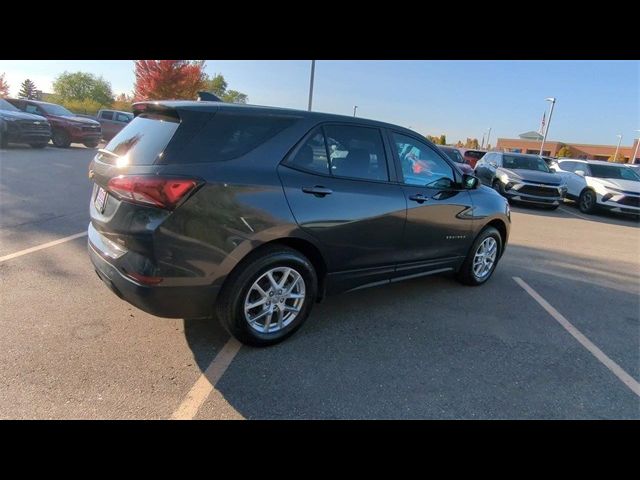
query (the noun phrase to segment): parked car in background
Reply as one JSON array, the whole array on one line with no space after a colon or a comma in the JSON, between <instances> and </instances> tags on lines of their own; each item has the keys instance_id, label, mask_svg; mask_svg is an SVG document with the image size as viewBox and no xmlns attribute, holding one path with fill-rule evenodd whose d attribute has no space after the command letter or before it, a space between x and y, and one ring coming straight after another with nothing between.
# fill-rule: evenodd
<instances>
[{"instance_id":1,"label":"parked car in background","mask_svg":"<svg viewBox=\"0 0 640 480\"><path fill-rule=\"evenodd\" d=\"M26 113L22 111L4 99L0 98L0 148L5 148L10 143L22 143L30 145L33 148L43 148L48 144L51 134L51 128L49 123L46 118L38 115Z\"/></svg>"},{"instance_id":2,"label":"parked car in background","mask_svg":"<svg viewBox=\"0 0 640 480\"><path fill-rule=\"evenodd\" d=\"M307 318L314 303L329 294L444 272L454 272L461 283L480 286L490 278L508 242L511 215L506 200L479 183L476 177L462 174L444 154L422 136L403 127L360 118L307 111L203 101L156 101L133 104L135 118L94 157L88 173L94 184L89 207L88 252L100 278L122 299L154 315L176 318L209 317L213 312L226 329L242 342L257 346L274 344L294 333Z\"/></svg>"},{"instance_id":3,"label":"parked car in background","mask_svg":"<svg viewBox=\"0 0 640 480\"><path fill-rule=\"evenodd\" d=\"M474 169L467 163L458 149L459 148L442 145L438 145L438 148L446 154L462 171L464 173L472 175L474 174Z\"/></svg>"},{"instance_id":4,"label":"parked car in background","mask_svg":"<svg viewBox=\"0 0 640 480\"><path fill-rule=\"evenodd\" d=\"M557 208L563 200L568 187L562 177L549 168L544 160L539 155L495 152L489 152L476 164L475 173L482 183L493 188L506 198L520 202L532 204L552 209Z\"/></svg>"},{"instance_id":5,"label":"parked car in background","mask_svg":"<svg viewBox=\"0 0 640 480\"><path fill-rule=\"evenodd\" d=\"M566 159L558 160L557 172L565 179L568 188L567 197L577 201L579 209L584 213L591 213L600 208L620 213L640 214L640 178L638 170L626 164L619 164L605 161Z\"/></svg>"},{"instance_id":6,"label":"parked car in background","mask_svg":"<svg viewBox=\"0 0 640 480\"><path fill-rule=\"evenodd\" d=\"M55 147L65 148L69 147L71 143L81 143L90 148L95 148L98 144L102 136L100 124L97 121L75 115L65 108L59 105L51 103L32 100L7 98L6 100L19 109L25 112L42 116L48 120L51 126L51 138Z\"/></svg>"},{"instance_id":7,"label":"parked car in background","mask_svg":"<svg viewBox=\"0 0 640 480\"><path fill-rule=\"evenodd\" d=\"M100 123L102 131L102 138L106 141L110 140L134 118L133 113L107 109L102 109L97 112L96 120Z\"/></svg>"},{"instance_id":8,"label":"parked car in background","mask_svg":"<svg viewBox=\"0 0 640 480\"><path fill-rule=\"evenodd\" d=\"M459 148L460 152L467 163L473 168L475 168L476 164L487 152L483 150L477 149L473 149Z\"/></svg>"}]
</instances>

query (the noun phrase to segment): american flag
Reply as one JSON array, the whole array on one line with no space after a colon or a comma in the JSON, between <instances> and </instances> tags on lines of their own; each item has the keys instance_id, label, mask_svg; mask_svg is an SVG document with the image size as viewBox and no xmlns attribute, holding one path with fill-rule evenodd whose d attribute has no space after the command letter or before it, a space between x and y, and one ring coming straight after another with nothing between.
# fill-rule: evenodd
<instances>
[{"instance_id":1,"label":"american flag","mask_svg":"<svg viewBox=\"0 0 640 480\"><path fill-rule=\"evenodd\" d=\"M539 133L542 135L544 135L545 122L546 110L543 114L541 125Z\"/></svg>"}]
</instances>

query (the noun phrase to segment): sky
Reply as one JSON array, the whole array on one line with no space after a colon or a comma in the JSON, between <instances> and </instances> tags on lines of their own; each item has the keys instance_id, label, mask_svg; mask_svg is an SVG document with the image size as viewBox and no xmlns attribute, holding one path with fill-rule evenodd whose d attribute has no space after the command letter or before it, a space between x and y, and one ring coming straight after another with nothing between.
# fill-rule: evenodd
<instances>
[{"instance_id":1,"label":"sky","mask_svg":"<svg viewBox=\"0 0 640 480\"><path fill-rule=\"evenodd\" d=\"M424 135L446 135L448 143L475 137L480 141L491 127L491 145L498 137L516 138L520 133L539 130L543 112L549 113L547 97L555 97L556 101L547 139L574 143L615 144L619 133L623 135L622 145L631 145L640 128L640 61L443 61L377 61L317 60L316 64L313 103L313 110L351 115L356 104L358 116L380 120L409 127ZM231 88L248 94L249 103L303 109L307 109L311 60L274 61L268 60L247 61L207 60L205 69L208 74L222 73ZM16 95L24 78L30 78L40 90L51 92L53 79L62 72L86 71L101 76L110 82L115 93L131 93L134 81L134 65L132 60L68 61L10 61L0 60L0 70L10 85L10 93Z\"/></svg>"}]
</instances>

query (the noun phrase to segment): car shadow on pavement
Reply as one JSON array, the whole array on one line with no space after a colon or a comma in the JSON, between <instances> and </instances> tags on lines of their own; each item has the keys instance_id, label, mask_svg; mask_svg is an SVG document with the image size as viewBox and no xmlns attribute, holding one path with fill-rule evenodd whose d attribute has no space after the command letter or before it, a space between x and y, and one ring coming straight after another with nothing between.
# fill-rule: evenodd
<instances>
[{"instance_id":1,"label":"car shadow on pavement","mask_svg":"<svg viewBox=\"0 0 640 480\"><path fill-rule=\"evenodd\" d=\"M638 418L637 398L589 357L589 353L562 331L512 279L515 274L542 284L564 282L569 292L577 291L568 281L587 276L583 270L589 269L587 288L607 293L608 301L625 303L629 312L639 306L621 284L637 285L638 277L624 262L608 262L511 245L491 281L479 288L463 287L449 275L428 277L330 297L316 306L302 329L283 343L267 348L243 347L215 387L236 412L249 419L436 418ZM213 356L206 344L219 345L229 337L215 321L185 321L185 336L203 372ZM637 324L621 319L623 335L617 343L627 357L637 356ZM545 259L544 272L528 269L534 262L525 259ZM575 319L580 307L566 314Z\"/></svg>"}]
</instances>

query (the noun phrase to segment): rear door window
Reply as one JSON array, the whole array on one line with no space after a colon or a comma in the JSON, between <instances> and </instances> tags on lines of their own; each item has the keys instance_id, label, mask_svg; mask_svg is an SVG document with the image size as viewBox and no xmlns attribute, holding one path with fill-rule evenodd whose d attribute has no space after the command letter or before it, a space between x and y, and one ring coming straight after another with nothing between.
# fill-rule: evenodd
<instances>
[{"instance_id":1,"label":"rear door window","mask_svg":"<svg viewBox=\"0 0 640 480\"><path fill-rule=\"evenodd\" d=\"M326 125L324 129L331 172L333 176L359 179L388 181L389 177L385 152L381 132L377 128L347 125Z\"/></svg>"},{"instance_id":2,"label":"rear door window","mask_svg":"<svg viewBox=\"0 0 640 480\"><path fill-rule=\"evenodd\" d=\"M309 171L329 175L329 165L324 135L322 129L317 129L305 142L300 148L294 157L288 163L290 166Z\"/></svg>"},{"instance_id":3,"label":"rear door window","mask_svg":"<svg viewBox=\"0 0 640 480\"><path fill-rule=\"evenodd\" d=\"M103 111L101 114L101 118L107 120L113 120L113 112L109 111Z\"/></svg>"}]
</instances>

